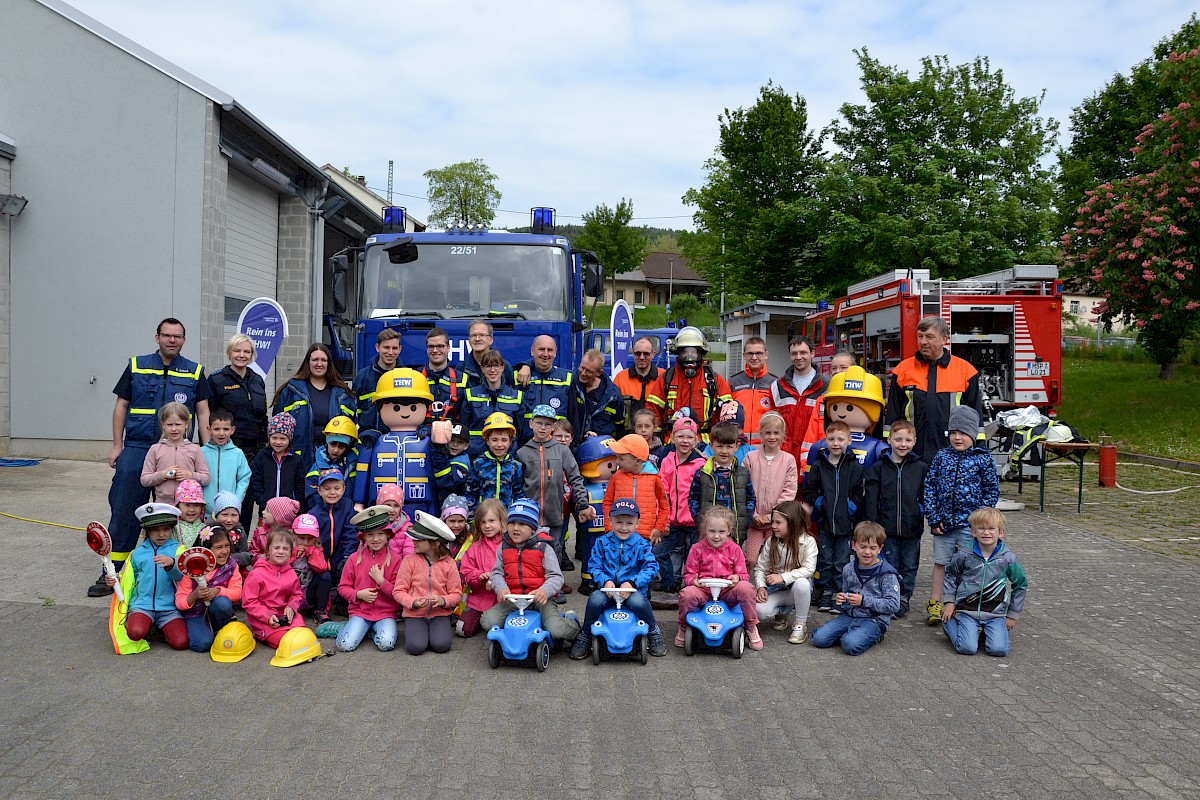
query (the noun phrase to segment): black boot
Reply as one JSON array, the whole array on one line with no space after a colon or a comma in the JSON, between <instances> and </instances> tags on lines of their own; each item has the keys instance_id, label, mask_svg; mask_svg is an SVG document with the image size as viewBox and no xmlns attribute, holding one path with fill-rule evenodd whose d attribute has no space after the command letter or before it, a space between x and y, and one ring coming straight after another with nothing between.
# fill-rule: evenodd
<instances>
[{"instance_id":1,"label":"black boot","mask_svg":"<svg viewBox=\"0 0 1200 800\"><path fill-rule=\"evenodd\" d=\"M599 588L591 578L584 578L582 581L578 589L579 594L587 596L591 594Z\"/></svg>"},{"instance_id":2,"label":"black boot","mask_svg":"<svg viewBox=\"0 0 1200 800\"><path fill-rule=\"evenodd\" d=\"M114 589L106 584L105 575L103 572L95 583L88 587L87 592L87 596L91 598L98 598L114 594Z\"/></svg>"}]
</instances>

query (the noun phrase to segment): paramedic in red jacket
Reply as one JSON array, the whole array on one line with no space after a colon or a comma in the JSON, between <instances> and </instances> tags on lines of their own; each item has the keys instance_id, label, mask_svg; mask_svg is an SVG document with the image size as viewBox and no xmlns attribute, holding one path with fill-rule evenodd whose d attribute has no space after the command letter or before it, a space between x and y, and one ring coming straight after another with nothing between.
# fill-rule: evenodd
<instances>
[{"instance_id":1,"label":"paramedic in red jacket","mask_svg":"<svg viewBox=\"0 0 1200 800\"><path fill-rule=\"evenodd\" d=\"M786 437L782 448L797 459L797 463L801 465L802 445L810 418L819 407L820 399L828 385L828 381L813 366L813 343L807 336L796 336L789 341L789 354L792 366L788 368L784 375L773 383L771 400L774 409L783 416L786 424Z\"/></svg>"}]
</instances>

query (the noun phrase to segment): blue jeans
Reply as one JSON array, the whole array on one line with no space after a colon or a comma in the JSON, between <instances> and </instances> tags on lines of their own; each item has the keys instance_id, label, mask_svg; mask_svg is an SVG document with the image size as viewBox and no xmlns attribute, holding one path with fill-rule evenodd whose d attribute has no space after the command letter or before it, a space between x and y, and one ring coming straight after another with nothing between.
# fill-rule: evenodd
<instances>
[{"instance_id":1,"label":"blue jeans","mask_svg":"<svg viewBox=\"0 0 1200 800\"><path fill-rule=\"evenodd\" d=\"M226 596L218 596L211 601L206 613L195 617L188 617L184 619L189 639L189 649L195 652L209 652L215 638L215 633L231 621L235 615L232 602Z\"/></svg>"},{"instance_id":2,"label":"blue jeans","mask_svg":"<svg viewBox=\"0 0 1200 800\"><path fill-rule=\"evenodd\" d=\"M818 535L818 567L819 577L816 585L824 593L835 593L840 590L843 569L850 562L852 537L848 535L833 535L822 529Z\"/></svg>"},{"instance_id":3,"label":"blue jeans","mask_svg":"<svg viewBox=\"0 0 1200 800\"><path fill-rule=\"evenodd\" d=\"M811 638L814 645L819 648L828 648L840 643L843 650L849 655L855 656L860 655L879 641L885 632L883 625L873 618L852 617L844 613L813 631Z\"/></svg>"},{"instance_id":4,"label":"blue jeans","mask_svg":"<svg viewBox=\"0 0 1200 800\"><path fill-rule=\"evenodd\" d=\"M942 624L957 653L971 655L977 654L980 629L983 629L985 637L985 652L990 656L1003 657L1008 655L1010 648L1007 626L1004 618L993 618L982 621L968 614L956 612L951 618Z\"/></svg>"},{"instance_id":5,"label":"blue jeans","mask_svg":"<svg viewBox=\"0 0 1200 800\"><path fill-rule=\"evenodd\" d=\"M369 630L374 630L374 642L380 651L389 651L395 648L398 638L398 628L396 620L392 618L371 622L357 616L350 616L348 620L337 637L336 644L339 651L348 652L355 650L359 645Z\"/></svg>"},{"instance_id":6,"label":"blue jeans","mask_svg":"<svg viewBox=\"0 0 1200 800\"><path fill-rule=\"evenodd\" d=\"M683 553L686 560L686 554L695 540L696 531L694 527L671 525L658 544L653 546L653 554L659 564L659 579L662 590L666 592L678 592L682 582L682 574L677 575L674 564L674 558L677 553Z\"/></svg>"},{"instance_id":7,"label":"blue jeans","mask_svg":"<svg viewBox=\"0 0 1200 800\"><path fill-rule=\"evenodd\" d=\"M900 573L900 593L902 598L907 599L911 598L915 589L915 584L920 562L920 552L921 538L917 537L889 537L884 544L884 559Z\"/></svg>"},{"instance_id":8,"label":"blue jeans","mask_svg":"<svg viewBox=\"0 0 1200 800\"><path fill-rule=\"evenodd\" d=\"M615 599L610 598L605 592L597 591L589 595L584 617L583 630L590 634L592 625L599 620L602 613L607 607L615 606ZM623 609L627 609L641 620L645 621L652 631L657 625L652 606L644 593L636 589L623 603Z\"/></svg>"}]
</instances>

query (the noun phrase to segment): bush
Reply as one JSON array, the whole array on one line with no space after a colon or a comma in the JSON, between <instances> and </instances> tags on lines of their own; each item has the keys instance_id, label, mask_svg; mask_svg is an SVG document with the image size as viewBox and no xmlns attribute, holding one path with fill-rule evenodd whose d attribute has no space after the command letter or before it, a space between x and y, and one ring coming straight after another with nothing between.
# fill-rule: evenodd
<instances>
[{"instance_id":1,"label":"bush","mask_svg":"<svg viewBox=\"0 0 1200 800\"><path fill-rule=\"evenodd\" d=\"M690 321L696 318L697 314L701 311L702 307L701 303L695 295L683 293L683 294L673 296L670 303L671 309L670 317L676 319L684 318Z\"/></svg>"}]
</instances>

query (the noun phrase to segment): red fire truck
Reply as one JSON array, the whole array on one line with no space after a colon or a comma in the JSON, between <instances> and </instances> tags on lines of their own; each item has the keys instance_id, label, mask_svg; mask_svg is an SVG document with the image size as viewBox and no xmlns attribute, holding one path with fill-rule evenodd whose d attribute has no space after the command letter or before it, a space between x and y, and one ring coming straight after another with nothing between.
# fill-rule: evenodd
<instances>
[{"instance_id":1,"label":"red fire truck","mask_svg":"<svg viewBox=\"0 0 1200 800\"><path fill-rule=\"evenodd\" d=\"M1017 265L1013 268L966 279L948 280L930 278L928 270L896 270L850 286L847 295L832 302L823 301L805 320L805 333L815 342L816 364L827 375L831 358L839 350L849 350L867 370L886 380L886 374L903 359L916 354L916 327L921 317L940 315L950 325L950 350L979 369L981 389L987 403L995 409L1032 405L1049 409L1061 403L1061 343L1062 285L1055 265Z\"/></svg>"}]
</instances>

